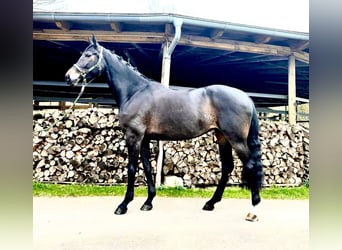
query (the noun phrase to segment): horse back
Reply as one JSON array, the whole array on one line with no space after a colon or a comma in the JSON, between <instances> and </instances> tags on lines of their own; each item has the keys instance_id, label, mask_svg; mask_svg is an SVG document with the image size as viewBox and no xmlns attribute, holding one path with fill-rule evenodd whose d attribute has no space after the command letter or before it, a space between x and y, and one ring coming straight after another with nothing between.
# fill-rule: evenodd
<instances>
[{"instance_id":1,"label":"horse back","mask_svg":"<svg viewBox=\"0 0 342 250\"><path fill-rule=\"evenodd\" d=\"M206 132L211 129L220 128L220 123L239 119L234 116L243 117L250 105L248 96L239 90L221 85L213 85L208 87L191 90L182 90L178 91L167 88L158 84L152 84L136 95L120 110L120 123L124 129L128 128L150 136L155 139L163 139L178 140L196 137Z\"/></svg>"}]
</instances>

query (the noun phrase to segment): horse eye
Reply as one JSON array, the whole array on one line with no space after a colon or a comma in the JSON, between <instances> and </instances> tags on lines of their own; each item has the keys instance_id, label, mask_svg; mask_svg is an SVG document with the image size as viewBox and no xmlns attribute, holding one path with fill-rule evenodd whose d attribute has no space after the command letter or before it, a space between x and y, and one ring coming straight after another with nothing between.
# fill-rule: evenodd
<instances>
[{"instance_id":1,"label":"horse eye","mask_svg":"<svg viewBox=\"0 0 342 250\"><path fill-rule=\"evenodd\" d=\"M88 53L90 52L86 53L85 52L85 57L91 57L92 55L92 53Z\"/></svg>"}]
</instances>

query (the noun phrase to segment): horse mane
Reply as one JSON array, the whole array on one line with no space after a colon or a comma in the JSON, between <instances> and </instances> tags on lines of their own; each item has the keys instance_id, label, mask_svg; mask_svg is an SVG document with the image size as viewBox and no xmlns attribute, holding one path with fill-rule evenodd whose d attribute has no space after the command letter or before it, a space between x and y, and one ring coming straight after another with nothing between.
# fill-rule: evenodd
<instances>
[{"instance_id":1,"label":"horse mane","mask_svg":"<svg viewBox=\"0 0 342 250\"><path fill-rule=\"evenodd\" d=\"M116 54L115 51L110 51L112 55L116 56L118 60L118 61L125 65L134 72L138 75L142 77L147 80L151 81L155 81L151 79L145 76L145 75L138 71L137 67L134 67L131 63L126 60L121 56Z\"/></svg>"}]
</instances>

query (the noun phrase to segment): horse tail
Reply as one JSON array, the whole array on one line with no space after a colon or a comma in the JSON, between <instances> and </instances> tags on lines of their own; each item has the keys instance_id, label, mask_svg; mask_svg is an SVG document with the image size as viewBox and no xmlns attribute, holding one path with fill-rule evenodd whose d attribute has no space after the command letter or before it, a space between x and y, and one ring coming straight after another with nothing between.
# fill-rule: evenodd
<instances>
[{"instance_id":1,"label":"horse tail","mask_svg":"<svg viewBox=\"0 0 342 250\"><path fill-rule=\"evenodd\" d=\"M261 160L261 144L259 138L259 125L257 113L255 108L253 104L253 109L248 137L247 138L247 143L250 153L249 157L243 169L242 174L242 179L245 187L252 190L260 190L262 185L263 179L263 168Z\"/></svg>"}]
</instances>

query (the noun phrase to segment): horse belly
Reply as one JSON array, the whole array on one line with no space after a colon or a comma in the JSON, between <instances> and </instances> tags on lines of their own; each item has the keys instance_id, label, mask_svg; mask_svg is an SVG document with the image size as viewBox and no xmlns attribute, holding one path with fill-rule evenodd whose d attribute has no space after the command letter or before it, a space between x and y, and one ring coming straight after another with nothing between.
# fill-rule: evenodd
<instances>
[{"instance_id":1,"label":"horse belly","mask_svg":"<svg viewBox=\"0 0 342 250\"><path fill-rule=\"evenodd\" d=\"M212 115L194 112L192 113L187 110L170 110L170 112L165 113L164 116L155 117L151 122L148 127L147 132L152 137L156 139L180 140L193 138L199 136L216 127L215 120Z\"/></svg>"},{"instance_id":2,"label":"horse belly","mask_svg":"<svg viewBox=\"0 0 342 250\"><path fill-rule=\"evenodd\" d=\"M216 111L207 95L205 89L197 89L190 91L177 91L165 92L164 94L154 95L159 97L158 98L153 106L149 110L150 118L147 127L146 133L154 137L172 140L179 140L193 138L201 135L211 129L216 127L217 122L216 115Z\"/></svg>"}]
</instances>

